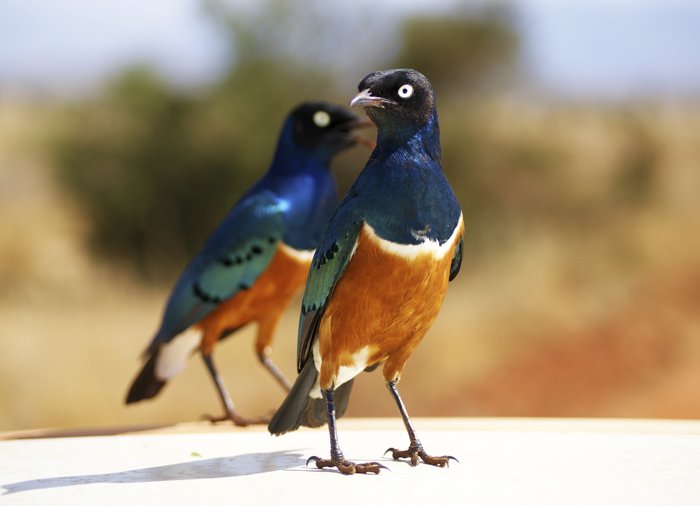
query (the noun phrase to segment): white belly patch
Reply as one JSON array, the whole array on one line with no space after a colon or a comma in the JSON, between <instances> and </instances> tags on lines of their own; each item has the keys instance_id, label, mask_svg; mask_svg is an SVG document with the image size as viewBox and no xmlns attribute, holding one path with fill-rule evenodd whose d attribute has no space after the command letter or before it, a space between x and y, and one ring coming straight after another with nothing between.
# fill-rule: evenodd
<instances>
[{"instance_id":1,"label":"white belly patch","mask_svg":"<svg viewBox=\"0 0 700 506\"><path fill-rule=\"evenodd\" d=\"M338 372L337 379L334 386L336 388L350 380L362 372L367 368L370 351L370 347L364 347L354 354L352 358L353 366L340 366ZM321 364L322 360L320 355L318 339L314 344L312 349L314 364L318 372L321 370ZM322 396L319 384L320 375L309 395L313 398L321 398Z\"/></svg>"}]
</instances>

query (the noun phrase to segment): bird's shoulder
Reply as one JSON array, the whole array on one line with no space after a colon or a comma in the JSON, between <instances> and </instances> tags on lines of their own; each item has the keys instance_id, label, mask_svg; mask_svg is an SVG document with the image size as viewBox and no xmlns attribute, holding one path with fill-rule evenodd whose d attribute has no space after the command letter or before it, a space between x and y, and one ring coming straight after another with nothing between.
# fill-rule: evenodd
<instances>
[{"instance_id":1,"label":"bird's shoulder","mask_svg":"<svg viewBox=\"0 0 700 506\"><path fill-rule=\"evenodd\" d=\"M227 249L248 238L263 235L268 229L273 230L279 229L282 225L284 216L289 210L289 203L275 192L267 189L261 189L255 192L244 195L230 210L225 217L209 236L205 242L201 252L205 256L223 249Z\"/></svg>"}]
</instances>

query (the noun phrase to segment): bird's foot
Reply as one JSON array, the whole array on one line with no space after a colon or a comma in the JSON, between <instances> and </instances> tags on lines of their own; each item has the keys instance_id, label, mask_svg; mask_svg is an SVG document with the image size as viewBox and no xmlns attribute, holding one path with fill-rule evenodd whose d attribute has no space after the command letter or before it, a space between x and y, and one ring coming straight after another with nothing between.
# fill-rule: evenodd
<instances>
[{"instance_id":1,"label":"bird's foot","mask_svg":"<svg viewBox=\"0 0 700 506\"><path fill-rule=\"evenodd\" d=\"M425 464L433 465L439 467L449 467L449 461L452 460L459 462L454 456L431 456L426 453L420 444L416 445L412 445L406 450L399 450L395 448L389 448L384 454L391 452L393 460L398 460L404 458L410 459L410 466L417 466L420 458Z\"/></svg>"},{"instance_id":2,"label":"bird's foot","mask_svg":"<svg viewBox=\"0 0 700 506\"><path fill-rule=\"evenodd\" d=\"M322 469L328 467L333 467L337 468L339 472L346 475L361 474L369 474L367 473L379 474L381 469L389 469L377 462L360 463L358 464L347 460L342 457L327 459L322 459L316 456L312 456L307 461L306 465L308 466L311 461L315 462L317 468Z\"/></svg>"},{"instance_id":3,"label":"bird's foot","mask_svg":"<svg viewBox=\"0 0 700 506\"><path fill-rule=\"evenodd\" d=\"M262 416L254 418L249 418L241 416L234 412L230 412L220 416L214 416L206 414L201 418L215 424L222 422L232 422L235 426L244 427L252 425L267 425L272 417L266 416Z\"/></svg>"}]
</instances>

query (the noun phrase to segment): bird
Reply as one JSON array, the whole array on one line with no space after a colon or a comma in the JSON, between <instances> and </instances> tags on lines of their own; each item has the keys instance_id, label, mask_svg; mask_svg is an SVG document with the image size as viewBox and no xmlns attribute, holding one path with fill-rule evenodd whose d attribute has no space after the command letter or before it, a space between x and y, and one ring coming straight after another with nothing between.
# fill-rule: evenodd
<instances>
[{"instance_id":1,"label":"bird","mask_svg":"<svg viewBox=\"0 0 700 506\"><path fill-rule=\"evenodd\" d=\"M310 457L307 463L315 462L317 468L336 468L341 474L378 473L385 466L377 462L355 463L345 458L338 441L336 420L346 409L353 379L359 374L381 366L386 384L399 410L409 437L408 450L389 449L394 460L407 459L414 466L421 462L445 468L454 457L428 455L420 442L397 388L404 366L438 314L449 284L458 274L462 262L464 224L461 208L442 170L438 117L434 90L426 77L414 69L393 69L370 73L360 83L350 106L361 106L377 128L377 146L326 227L312 261L302 301L297 348L297 378L291 390L269 423L268 430L274 435L280 435L303 426L317 427L327 423L330 437L330 458Z\"/></svg>"},{"instance_id":2,"label":"bird","mask_svg":"<svg viewBox=\"0 0 700 506\"><path fill-rule=\"evenodd\" d=\"M206 416L211 422L230 421L239 426L268 422L270 417L247 418L238 413L213 360L213 353L218 341L250 323L258 323L255 352L260 362L287 392L291 385L270 358L274 333L283 312L293 297L302 290L311 259L325 225L338 202L336 183L329 164L336 155L362 141L356 130L371 123L340 106L320 101L302 102L290 112L283 123L273 158L267 171L235 204L181 273L167 301L159 328L143 354L143 366L131 384L126 399L127 405L156 396L167 382L184 368L190 355L199 352L214 382L224 410L221 417Z\"/></svg>"}]
</instances>

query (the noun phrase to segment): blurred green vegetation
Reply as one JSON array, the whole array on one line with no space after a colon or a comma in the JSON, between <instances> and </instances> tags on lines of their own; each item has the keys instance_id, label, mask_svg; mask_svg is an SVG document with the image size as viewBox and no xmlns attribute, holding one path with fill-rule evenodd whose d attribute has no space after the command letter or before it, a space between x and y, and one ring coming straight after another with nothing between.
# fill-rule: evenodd
<instances>
[{"instance_id":1,"label":"blurred green vegetation","mask_svg":"<svg viewBox=\"0 0 700 506\"><path fill-rule=\"evenodd\" d=\"M202 206L201 201L213 203L225 201L228 196L227 186L234 184L237 178L232 176L229 161L231 154L212 147L227 145L221 137L225 134L213 126L202 132L206 119L205 101L173 91L147 68L132 68L114 80L97 100L77 105L55 148L59 181L84 210L90 226L90 240L95 252L110 259L119 259L132 264L141 272L156 273L161 263L181 258L200 240L196 231L203 223L212 225L211 204Z\"/></svg>"},{"instance_id":2,"label":"blurred green vegetation","mask_svg":"<svg viewBox=\"0 0 700 506\"><path fill-rule=\"evenodd\" d=\"M654 191L656 184L658 166L660 155L658 141L649 130L647 125L632 113L621 116L621 120L625 136L620 163L620 169L615 179L613 187L614 194L613 199L627 205L639 206L647 204L654 198Z\"/></svg>"},{"instance_id":3,"label":"blurred green vegetation","mask_svg":"<svg viewBox=\"0 0 700 506\"><path fill-rule=\"evenodd\" d=\"M540 224L566 223L584 214L592 216L601 198L635 206L651 198L657 156L643 124L632 114L613 112L611 121L618 123L624 139L613 180L605 182L603 191L592 195L581 190L561 168L573 162L568 140L558 135L557 125L531 124L509 129L506 136L498 121L513 121L513 114L501 119L486 90L500 90L497 82L510 79L518 69L518 38L514 15L504 7L483 6L445 16L406 18L393 33L362 32L362 37L375 37L377 46L389 44L385 63L376 68L358 68L354 82L340 82L328 62L334 48L328 42L350 20L333 20L322 2L295 3L269 0L251 11L236 10L224 3L214 0L205 4L231 46L229 66L217 82L195 90L177 89L143 66L124 70L95 97L72 105L54 148L57 179L87 216L91 249L101 257L132 269L142 280L169 279L190 257L238 197L264 171L271 158L280 124L289 109L304 99L325 99L345 104L363 75L378 68L413 67L427 74L438 91L444 167L469 220L468 248L486 253L523 229L522 223L535 218ZM337 161L341 191L352 182L368 153L358 151ZM366 64L364 60L346 63L349 69Z\"/></svg>"},{"instance_id":4,"label":"blurred green vegetation","mask_svg":"<svg viewBox=\"0 0 700 506\"><path fill-rule=\"evenodd\" d=\"M90 247L99 257L123 265L144 279L168 279L198 249L207 235L245 189L263 173L272 156L278 130L288 110L302 99L329 98L330 92L318 93L311 90L326 89L326 81L312 66L283 59L238 19L224 16L219 4L211 3L210 7L229 37L237 55L219 81L203 89L185 90L174 88L146 66L135 66L125 70L113 79L98 96L71 105L55 141L53 151L58 181L84 212L88 222ZM270 12L276 12L281 2L270 2Z\"/></svg>"},{"instance_id":5,"label":"blurred green vegetation","mask_svg":"<svg viewBox=\"0 0 700 506\"><path fill-rule=\"evenodd\" d=\"M399 68L409 67L419 69L428 77L435 88L463 93L490 81L494 74L509 73L516 69L518 42L513 16L505 6L497 4L487 5L473 15L456 13L456 15L431 17L415 17L404 22L401 28L402 47L392 66Z\"/></svg>"}]
</instances>

